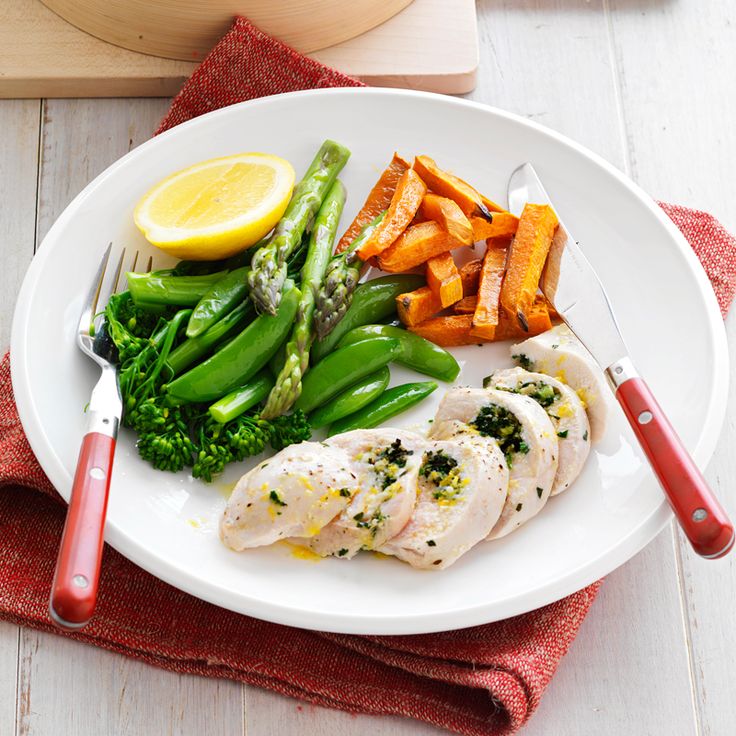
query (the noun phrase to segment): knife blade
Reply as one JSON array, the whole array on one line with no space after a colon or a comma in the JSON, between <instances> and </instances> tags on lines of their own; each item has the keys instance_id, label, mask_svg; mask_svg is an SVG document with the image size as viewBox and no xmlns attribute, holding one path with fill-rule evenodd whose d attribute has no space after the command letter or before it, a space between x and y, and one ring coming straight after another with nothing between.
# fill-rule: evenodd
<instances>
[{"instance_id":1,"label":"knife blade","mask_svg":"<svg viewBox=\"0 0 736 736\"><path fill-rule=\"evenodd\" d=\"M527 203L550 205L557 215L559 222L540 282L540 288L547 299L604 371L619 403L655 473L682 529L697 553L708 559L720 558L731 550L736 539L733 525L684 446L645 382L639 375L630 359L609 299L594 269L560 217L533 166L527 162L513 171L508 184L509 210L520 217Z\"/></svg>"},{"instance_id":2,"label":"knife blade","mask_svg":"<svg viewBox=\"0 0 736 736\"><path fill-rule=\"evenodd\" d=\"M526 162L512 173L508 186L509 210L520 217L526 202L551 205L558 217L559 223L547 260L540 284L541 291L577 337L586 347L604 370L626 356L628 352L620 332L611 304L595 271L578 244L560 218L532 165Z\"/></svg>"}]
</instances>

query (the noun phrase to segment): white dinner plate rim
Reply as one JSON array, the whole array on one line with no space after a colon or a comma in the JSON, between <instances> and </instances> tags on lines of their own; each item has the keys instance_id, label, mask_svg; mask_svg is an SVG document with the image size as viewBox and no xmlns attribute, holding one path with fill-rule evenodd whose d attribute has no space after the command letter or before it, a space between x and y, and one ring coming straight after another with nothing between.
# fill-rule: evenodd
<instances>
[{"instance_id":1,"label":"white dinner plate rim","mask_svg":"<svg viewBox=\"0 0 736 736\"><path fill-rule=\"evenodd\" d=\"M248 615L286 625L350 634L415 634L469 627L524 613L567 596L598 580L631 558L655 537L673 516L663 496L661 504L627 535L594 560L533 590L490 603L442 613L394 615L382 617L339 613L328 619L315 612L306 612L300 608L242 596L235 604L227 600L229 591L179 569L160 556L153 554L116 524L108 521L105 532L105 541L134 563L167 583L211 603ZM42 242L50 242L96 187L131 158L143 155L148 148L191 127L206 126L211 119L230 114L233 108L257 108L279 98L305 98L364 95L432 98L443 104L479 109L536 131L595 163L630 191L663 225L693 274L706 307L714 351L712 380L713 388L702 432L693 451L693 457L702 469L712 455L725 417L729 375L726 331L713 289L700 263L682 233L649 195L606 160L564 135L519 115L477 102L425 92L384 88L333 88L286 93L244 102L211 112L181 124L148 141L117 160L84 188L72 201L52 226ZM32 295L42 272L50 247L41 247L30 265L19 294L11 335L12 380L20 418L32 449L50 480L57 487L63 487L67 473L47 438L30 391L25 350L25 339Z\"/></svg>"}]
</instances>

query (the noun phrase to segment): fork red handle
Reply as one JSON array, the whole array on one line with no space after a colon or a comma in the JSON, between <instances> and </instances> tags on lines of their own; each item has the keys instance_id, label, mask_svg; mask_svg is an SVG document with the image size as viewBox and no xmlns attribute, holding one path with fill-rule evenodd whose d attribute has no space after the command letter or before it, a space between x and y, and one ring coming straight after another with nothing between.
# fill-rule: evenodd
<instances>
[{"instance_id":1,"label":"fork red handle","mask_svg":"<svg viewBox=\"0 0 736 736\"><path fill-rule=\"evenodd\" d=\"M54 577L50 602L50 613L55 622L64 628L75 629L83 627L92 617L96 603L103 547L103 535L115 446L115 438L98 432L89 432L83 437Z\"/></svg>"},{"instance_id":2,"label":"fork red handle","mask_svg":"<svg viewBox=\"0 0 736 736\"><path fill-rule=\"evenodd\" d=\"M620 384L616 391L616 396L628 419L659 480L682 529L697 553L706 558L719 558L728 553L734 545L734 528L726 513L718 501L643 379L632 377Z\"/></svg>"}]
</instances>

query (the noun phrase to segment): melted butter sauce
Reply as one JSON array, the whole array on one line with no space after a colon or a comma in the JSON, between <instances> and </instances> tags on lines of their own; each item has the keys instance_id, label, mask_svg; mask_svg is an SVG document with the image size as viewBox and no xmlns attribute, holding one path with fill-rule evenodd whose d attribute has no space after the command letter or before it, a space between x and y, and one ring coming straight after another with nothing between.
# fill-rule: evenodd
<instances>
[{"instance_id":1,"label":"melted butter sauce","mask_svg":"<svg viewBox=\"0 0 736 736\"><path fill-rule=\"evenodd\" d=\"M220 482L222 483L213 483L212 486L215 490L227 500L231 495L237 483L237 481L229 483Z\"/></svg>"},{"instance_id":2,"label":"melted butter sauce","mask_svg":"<svg viewBox=\"0 0 736 736\"><path fill-rule=\"evenodd\" d=\"M313 562L319 562L324 559L309 548L283 540L277 543L289 549L292 557Z\"/></svg>"}]
</instances>

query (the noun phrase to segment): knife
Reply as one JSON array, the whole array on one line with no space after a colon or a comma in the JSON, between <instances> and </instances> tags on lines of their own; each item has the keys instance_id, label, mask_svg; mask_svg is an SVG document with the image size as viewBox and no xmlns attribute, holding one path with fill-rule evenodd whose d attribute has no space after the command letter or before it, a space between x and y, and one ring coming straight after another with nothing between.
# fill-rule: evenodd
<instances>
[{"instance_id":1,"label":"knife","mask_svg":"<svg viewBox=\"0 0 736 736\"><path fill-rule=\"evenodd\" d=\"M526 203L547 204L555 210L559 223L540 283L541 290L567 325L588 350L607 376L608 381L655 473L683 531L698 554L709 559L723 557L734 545L734 527L643 379L637 372L629 356L608 298L595 271L560 218L532 165L526 162L512 173L508 186L509 210L520 216Z\"/></svg>"}]
</instances>

